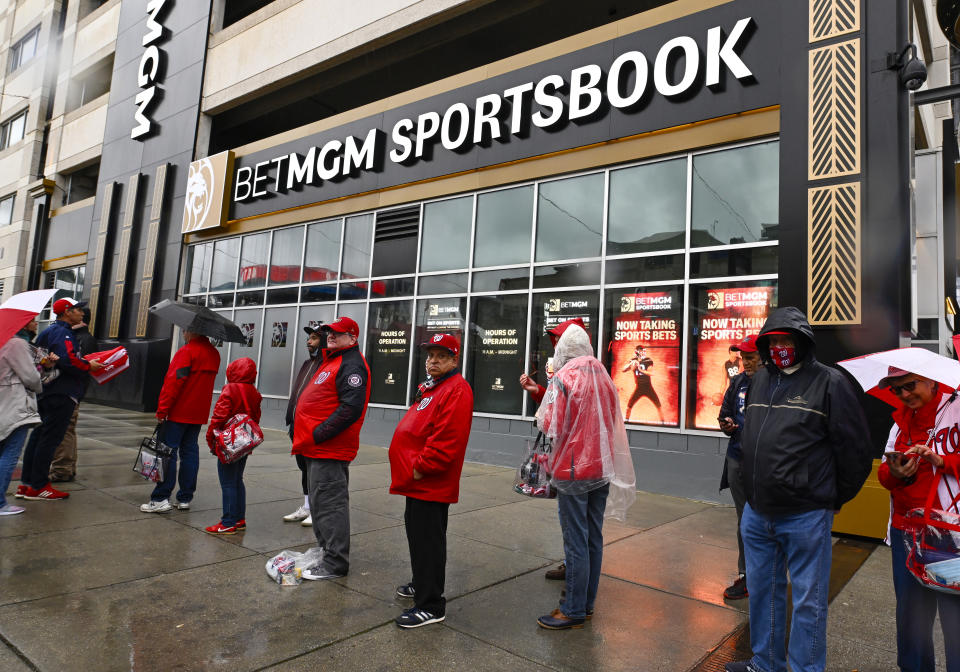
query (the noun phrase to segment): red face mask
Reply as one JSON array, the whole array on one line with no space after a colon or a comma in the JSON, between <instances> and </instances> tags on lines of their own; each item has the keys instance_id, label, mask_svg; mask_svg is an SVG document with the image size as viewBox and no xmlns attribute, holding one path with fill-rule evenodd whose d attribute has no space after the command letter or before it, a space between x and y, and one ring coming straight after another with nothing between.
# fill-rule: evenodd
<instances>
[{"instance_id":1,"label":"red face mask","mask_svg":"<svg viewBox=\"0 0 960 672\"><path fill-rule=\"evenodd\" d=\"M795 346L770 346L769 350L771 359L778 368L787 368L794 365L797 360L797 355Z\"/></svg>"}]
</instances>

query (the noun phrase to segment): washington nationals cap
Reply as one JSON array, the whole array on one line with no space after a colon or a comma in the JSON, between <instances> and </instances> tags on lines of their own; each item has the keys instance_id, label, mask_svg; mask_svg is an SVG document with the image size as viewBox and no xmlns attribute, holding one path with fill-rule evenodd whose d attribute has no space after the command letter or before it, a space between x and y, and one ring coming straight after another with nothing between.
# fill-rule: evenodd
<instances>
[{"instance_id":1,"label":"washington nationals cap","mask_svg":"<svg viewBox=\"0 0 960 672\"><path fill-rule=\"evenodd\" d=\"M345 316L341 316L329 324L322 325L321 329L328 329L340 333L347 333L359 338L359 328L356 322L350 318Z\"/></svg>"},{"instance_id":2,"label":"washington nationals cap","mask_svg":"<svg viewBox=\"0 0 960 672\"><path fill-rule=\"evenodd\" d=\"M751 353L759 352L758 351L756 343L757 335L750 335L741 340L738 344L731 346L730 350Z\"/></svg>"},{"instance_id":3,"label":"washington nationals cap","mask_svg":"<svg viewBox=\"0 0 960 672\"><path fill-rule=\"evenodd\" d=\"M52 308L54 314L59 316L71 308L77 308L82 309L87 306L87 302L76 302L71 299L65 298L61 298L54 302Z\"/></svg>"},{"instance_id":4,"label":"washington nationals cap","mask_svg":"<svg viewBox=\"0 0 960 672\"><path fill-rule=\"evenodd\" d=\"M435 334L427 341L420 344L421 348L441 347L447 350L457 357L460 349L460 342L456 337L450 334Z\"/></svg>"}]
</instances>

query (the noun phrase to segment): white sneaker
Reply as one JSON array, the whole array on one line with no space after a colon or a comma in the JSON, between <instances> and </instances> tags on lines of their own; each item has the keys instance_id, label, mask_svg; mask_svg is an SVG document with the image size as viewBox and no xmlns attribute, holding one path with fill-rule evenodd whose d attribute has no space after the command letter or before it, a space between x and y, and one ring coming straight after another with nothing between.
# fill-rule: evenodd
<instances>
[{"instance_id":1,"label":"white sneaker","mask_svg":"<svg viewBox=\"0 0 960 672\"><path fill-rule=\"evenodd\" d=\"M180 502L178 501L176 508L179 510L188 510L191 508L191 504L188 502Z\"/></svg>"},{"instance_id":2,"label":"white sneaker","mask_svg":"<svg viewBox=\"0 0 960 672\"><path fill-rule=\"evenodd\" d=\"M173 509L168 500L164 499L159 501L151 501L140 506L140 511L147 513L162 513L167 512Z\"/></svg>"},{"instance_id":3,"label":"white sneaker","mask_svg":"<svg viewBox=\"0 0 960 672\"><path fill-rule=\"evenodd\" d=\"M312 516L308 515L305 519L301 521L301 526L308 527L312 527Z\"/></svg>"},{"instance_id":4,"label":"white sneaker","mask_svg":"<svg viewBox=\"0 0 960 672\"><path fill-rule=\"evenodd\" d=\"M305 506L300 506L296 511L282 517L285 522L292 522L301 521L306 518L309 518L310 514L309 508Z\"/></svg>"},{"instance_id":5,"label":"white sneaker","mask_svg":"<svg viewBox=\"0 0 960 672\"><path fill-rule=\"evenodd\" d=\"M8 503L2 507L0 507L0 516L6 516L19 514L24 512L25 508L17 506Z\"/></svg>"}]
</instances>

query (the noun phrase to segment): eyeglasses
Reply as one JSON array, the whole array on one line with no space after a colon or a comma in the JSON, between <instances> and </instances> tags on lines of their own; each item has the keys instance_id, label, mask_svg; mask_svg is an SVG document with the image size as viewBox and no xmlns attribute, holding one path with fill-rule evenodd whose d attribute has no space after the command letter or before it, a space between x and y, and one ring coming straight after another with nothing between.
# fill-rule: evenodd
<instances>
[{"instance_id":1,"label":"eyeglasses","mask_svg":"<svg viewBox=\"0 0 960 672\"><path fill-rule=\"evenodd\" d=\"M903 391L909 393L913 392L919 380L912 380L907 382L900 385L890 385L889 388L892 393L896 396L900 396Z\"/></svg>"}]
</instances>

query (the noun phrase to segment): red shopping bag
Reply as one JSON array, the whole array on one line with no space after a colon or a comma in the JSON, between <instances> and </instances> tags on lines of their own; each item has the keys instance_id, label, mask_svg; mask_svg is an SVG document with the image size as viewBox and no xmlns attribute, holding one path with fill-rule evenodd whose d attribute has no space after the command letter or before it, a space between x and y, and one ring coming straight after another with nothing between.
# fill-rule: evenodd
<instances>
[{"instance_id":1,"label":"red shopping bag","mask_svg":"<svg viewBox=\"0 0 960 672\"><path fill-rule=\"evenodd\" d=\"M97 371L90 371L90 375L95 379L98 384L102 384L110 380L123 371L129 368L129 360L127 351L124 347L119 346L111 350L92 353L83 358L89 360L97 360L105 366Z\"/></svg>"}]
</instances>

